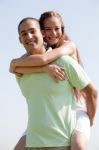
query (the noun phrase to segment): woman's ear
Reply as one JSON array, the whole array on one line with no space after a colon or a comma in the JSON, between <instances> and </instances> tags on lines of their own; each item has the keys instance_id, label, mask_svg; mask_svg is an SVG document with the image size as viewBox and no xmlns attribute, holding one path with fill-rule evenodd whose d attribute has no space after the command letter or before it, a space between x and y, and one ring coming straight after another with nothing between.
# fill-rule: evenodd
<instances>
[{"instance_id":1,"label":"woman's ear","mask_svg":"<svg viewBox=\"0 0 99 150\"><path fill-rule=\"evenodd\" d=\"M41 30L41 31L43 38L45 37L44 30Z\"/></svg>"}]
</instances>

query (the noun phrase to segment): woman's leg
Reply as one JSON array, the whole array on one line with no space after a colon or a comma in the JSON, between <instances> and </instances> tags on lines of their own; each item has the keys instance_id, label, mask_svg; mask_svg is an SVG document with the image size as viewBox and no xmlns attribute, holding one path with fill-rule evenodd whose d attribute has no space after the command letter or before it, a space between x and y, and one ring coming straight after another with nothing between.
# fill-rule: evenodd
<instances>
[{"instance_id":1,"label":"woman's leg","mask_svg":"<svg viewBox=\"0 0 99 150\"><path fill-rule=\"evenodd\" d=\"M26 147L26 135L23 135L19 140L14 149L15 150L26 150L25 145Z\"/></svg>"},{"instance_id":2,"label":"woman's leg","mask_svg":"<svg viewBox=\"0 0 99 150\"><path fill-rule=\"evenodd\" d=\"M86 112L82 111L78 111L77 113L77 117L76 120L77 118L76 125L76 126L71 139L71 150L86 150L90 135L90 121L88 116Z\"/></svg>"},{"instance_id":3,"label":"woman's leg","mask_svg":"<svg viewBox=\"0 0 99 150\"><path fill-rule=\"evenodd\" d=\"M71 150L86 150L87 145L88 141L87 137L82 133L78 131L75 131L72 136L71 143Z\"/></svg>"}]
</instances>

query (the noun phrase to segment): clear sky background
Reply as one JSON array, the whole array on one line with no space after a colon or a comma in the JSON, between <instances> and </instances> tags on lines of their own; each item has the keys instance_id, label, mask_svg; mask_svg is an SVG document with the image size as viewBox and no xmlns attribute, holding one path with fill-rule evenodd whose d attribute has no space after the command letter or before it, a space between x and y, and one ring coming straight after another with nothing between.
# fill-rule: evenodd
<instances>
[{"instance_id":1,"label":"clear sky background","mask_svg":"<svg viewBox=\"0 0 99 150\"><path fill-rule=\"evenodd\" d=\"M16 82L14 75L9 73L9 64L12 58L18 57L22 55L25 51L21 45L18 40L17 26L22 18L30 16L34 17L39 18L40 14L46 11L50 10L54 10L58 12L62 15L65 25L65 30L76 44L78 48L82 58L86 71L96 86L97 90L99 90L99 33L99 1L97 0L40 0L4 0L0 0L0 84L1 82L0 91L0 150L13 150L13 148L24 131L26 127L28 115L27 114L27 105L25 100L21 93L19 88ZM91 136L90 141L88 146L88 150L99 150L99 111L98 107L97 111L94 125L91 130ZM99 108L99 101L98 106Z\"/></svg>"}]
</instances>

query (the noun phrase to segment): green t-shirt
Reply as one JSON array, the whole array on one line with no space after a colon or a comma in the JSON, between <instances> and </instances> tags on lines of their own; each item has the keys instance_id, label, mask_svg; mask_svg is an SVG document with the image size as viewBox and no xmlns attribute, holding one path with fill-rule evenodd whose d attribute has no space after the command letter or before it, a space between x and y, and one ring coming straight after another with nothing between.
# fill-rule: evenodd
<instances>
[{"instance_id":1,"label":"green t-shirt","mask_svg":"<svg viewBox=\"0 0 99 150\"><path fill-rule=\"evenodd\" d=\"M17 77L17 80L19 84L21 90L27 101L28 107L28 123L26 137L26 147L51 147L68 146L70 145L72 132L75 127L75 112L76 107L75 98L74 94L73 89L74 86L79 89L83 89L89 82L90 81L86 74L83 70L77 63L77 62L68 56L65 56L56 60L54 63L65 68L67 79L58 83L54 82L53 80L48 74L44 73L40 73L26 74L21 77Z\"/></svg>"}]
</instances>

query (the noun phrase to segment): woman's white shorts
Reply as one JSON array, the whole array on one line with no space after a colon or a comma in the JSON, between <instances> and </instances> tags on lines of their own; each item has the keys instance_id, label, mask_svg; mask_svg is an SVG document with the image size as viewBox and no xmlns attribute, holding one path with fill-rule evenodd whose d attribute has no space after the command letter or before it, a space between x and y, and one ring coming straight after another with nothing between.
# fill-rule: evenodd
<instances>
[{"instance_id":1,"label":"woman's white shorts","mask_svg":"<svg viewBox=\"0 0 99 150\"><path fill-rule=\"evenodd\" d=\"M81 111L77 111L76 116L76 126L74 130L74 131L78 131L84 134L87 138L89 141L90 135L90 122L89 117L87 113L87 112L80 110Z\"/></svg>"}]
</instances>

